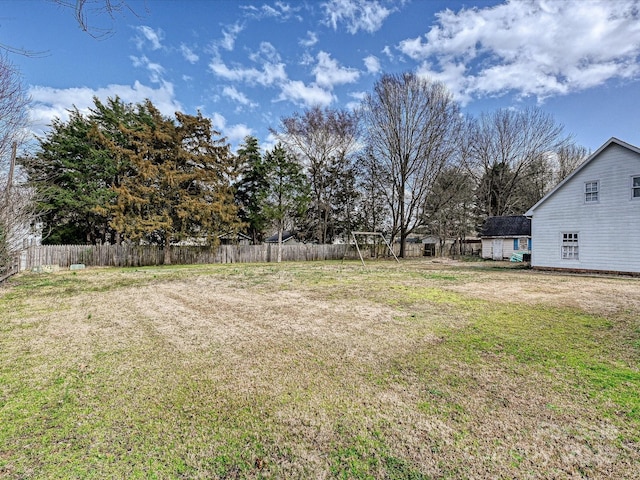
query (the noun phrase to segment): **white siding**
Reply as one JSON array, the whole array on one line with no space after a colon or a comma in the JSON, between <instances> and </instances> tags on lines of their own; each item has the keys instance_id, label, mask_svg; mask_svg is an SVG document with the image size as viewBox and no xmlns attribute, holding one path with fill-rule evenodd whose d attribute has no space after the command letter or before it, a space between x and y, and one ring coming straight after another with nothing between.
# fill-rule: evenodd
<instances>
[{"instance_id":1,"label":"white siding","mask_svg":"<svg viewBox=\"0 0 640 480\"><path fill-rule=\"evenodd\" d=\"M640 154L614 143L602 151L532 212L532 267L543 267L628 272L640 272L640 199L632 200L630 180L633 175L640 175ZM561 255L562 232L579 232L579 260L562 260ZM584 182L599 180L599 203L584 203Z\"/></svg>"},{"instance_id":2,"label":"white siding","mask_svg":"<svg viewBox=\"0 0 640 480\"><path fill-rule=\"evenodd\" d=\"M502 238L502 259L509 259L514 252L520 250L514 250L514 238ZM493 259L493 244L494 238L482 238L482 258L489 259Z\"/></svg>"}]
</instances>

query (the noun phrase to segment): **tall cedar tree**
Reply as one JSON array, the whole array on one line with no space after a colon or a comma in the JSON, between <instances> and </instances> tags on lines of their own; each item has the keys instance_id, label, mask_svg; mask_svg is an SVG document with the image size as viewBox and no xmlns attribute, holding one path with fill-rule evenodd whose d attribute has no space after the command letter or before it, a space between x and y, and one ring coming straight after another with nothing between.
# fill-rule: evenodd
<instances>
[{"instance_id":1,"label":"tall cedar tree","mask_svg":"<svg viewBox=\"0 0 640 480\"><path fill-rule=\"evenodd\" d=\"M40 206L43 212L42 219L45 237L42 243L59 244L73 244L94 243L99 240L104 241L108 228L108 219L95 209L109 202L114 194L109 190L111 173L110 160L104 151L100 149L90 137L92 125L77 109L69 112L69 120L65 122L54 118L51 129L40 142L39 149L34 156L20 159L31 183L37 190L41 199Z\"/></svg>"},{"instance_id":2,"label":"tall cedar tree","mask_svg":"<svg viewBox=\"0 0 640 480\"><path fill-rule=\"evenodd\" d=\"M263 205L265 214L276 226L278 233L278 246L277 261L281 262L283 232L288 221L290 229L294 229L295 218L299 218L306 212L309 202L309 184L299 164L293 156L285 150L284 146L279 143L272 150L267 152L264 157L265 177L269 186Z\"/></svg>"},{"instance_id":3,"label":"tall cedar tree","mask_svg":"<svg viewBox=\"0 0 640 480\"><path fill-rule=\"evenodd\" d=\"M263 210L263 204L269 186L267 182L265 166L259 147L258 139L252 136L247 136L237 152L238 160L238 179L235 185L235 196L239 211L239 217L246 225L246 232L252 239L252 244L258 244L263 240L268 221Z\"/></svg>"},{"instance_id":4,"label":"tall cedar tree","mask_svg":"<svg viewBox=\"0 0 640 480\"><path fill-rule=\"evenodd\" d=\"M69 119L65 122L55 119L50 130L45 137L39 140L39 148L34 156L22 158L21 162L31 184L38 191L45 237L43 243L89 243L118 241L109 224L110 219L108 205L116 200L113 186L118 186L120 179L129 167L127 160L113 154L104 147L105 143L122 144L124 138L119 130L122 125L133 125L137 120L133 106L125 104L117 97L104 103L94 98L95 106L86 117L76 109L69 111Z\"/></svg>"},{"instance_id":5,"label":"tall cedar tree","mask_svg":"<svg viewBox=\"0 0 640 480\"><path fill-rule=\"evenodd\" d=\"M237 231L241 225L238 220L230 180L234 162L227 144L220 140L214 140L210 121L199 114L195 116L176 113L176 121L163 117L150 101L138 106L140 123L133 128L121 127L121 131L126 139L124 145L108 144L114 155L125 158L132 168L114 189L117 200L111 207L111 226L125 238L134 241L144 241L165 247L165 264L170 262L168 245L185 241L189 241L214 245L218 243L218 235Z\"/></svg>"}]
</instances>

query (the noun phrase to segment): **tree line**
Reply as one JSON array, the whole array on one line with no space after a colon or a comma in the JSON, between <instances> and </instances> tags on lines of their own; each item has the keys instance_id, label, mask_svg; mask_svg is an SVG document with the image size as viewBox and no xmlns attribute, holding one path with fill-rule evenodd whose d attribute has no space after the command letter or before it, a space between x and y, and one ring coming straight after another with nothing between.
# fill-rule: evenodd
<instances>
[{"instance_id":1,"label":"tree line","mask_svg":"<svg viewBox=\"0 0 640 480\"><path fill-rule=\"evenodd\" d=\"M264 151L255 137L247 136L235 154L206 117L177 112L174 117L163 116L150 101L128 105L120 99L94 100L94 106L85 114L73 108L67 121L55 120L34 151L18 160L37 199L47 243L117 243L126 241L164 246L189 242L215 245L223 237L243 232L258 244L274 232L295 231L303 241L326 243L347 239L352 230L379 231L400 242L400 256L411 233L427 233L442 239L471 236L487 216L523 213L586 158L586 150L575 144L551 116L538 109L502 109L473 118L465 117L445 85L408 73L382 76L356 111L313 107L282 118L272 132L279 143Z\"/></svg>"}]
</instances>

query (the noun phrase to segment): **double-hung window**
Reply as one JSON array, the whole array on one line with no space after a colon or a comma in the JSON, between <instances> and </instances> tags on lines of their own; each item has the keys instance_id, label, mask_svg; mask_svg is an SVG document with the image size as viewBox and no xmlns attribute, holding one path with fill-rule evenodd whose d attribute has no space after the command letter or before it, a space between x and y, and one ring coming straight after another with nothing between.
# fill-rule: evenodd
<instances>
[{"instance_id":1,"label":"double-hung window","mask_svg":"<svg viewBox=\"0 0 640 480\"><path fill-rule=\"evenodd\" d=\"M632 199L640 199L640 176L633 176L631 179L631 195Z\"/></svg>"},{"instance_id":2,"label":"double-hung window","mask_svg":"<svg viewBox=\"0 0 640 480\"><path fill-rule=\"evenodd\" d=\"M599 201L599 181L590 181L585 183L585 203L595 203Z\"/></svg>"},{"instance_id":3,"label":"double-hung window","mask_svg":"<svg viewBox=\"0 0 640 480\"><path fill-rule=\"evenodd\" d=\"M579 260L579 251L578 232L562 232L562 259L571 260Z\"/></svg>"}]
</instances>

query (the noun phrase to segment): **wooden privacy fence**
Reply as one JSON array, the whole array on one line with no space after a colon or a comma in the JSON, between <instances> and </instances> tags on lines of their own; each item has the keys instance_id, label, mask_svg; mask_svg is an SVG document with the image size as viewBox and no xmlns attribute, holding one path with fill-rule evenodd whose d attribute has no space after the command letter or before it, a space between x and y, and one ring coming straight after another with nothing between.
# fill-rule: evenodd
<instances>
[{"instance_id":1,"label":"wooden privacy fence","mask_svg":"<svg viewBox=\"0 0 640 480\"><path fill-rule=\"evenodd\" d=\"M119 267L152 266L163 265L165 258L163 249L156 246L143 246L126 244L116 245L102 244L104 245L55 245L33 246L22 252L20 263L20 270L31 270L46 266L55 266L67 268L74 264L83 264L87 266L100 267L112 266ZM171 264L181 265L223 263L259 263L276 262L278 244L264 244L262 245L225 245L214 248L204 247L170 247L170 256ZM294 244L296 245L282 245L282 261L315 261L349 259L358 259L354 245L343 245ZM408 256L421 256L423 250L416 248L407 251ZM411 247L421 247L421 245L411 245Z\"/></svg>"},{"instance_id":2,"label":"wooden privacy fence","mask_svg":"<svg viewBox=\"0 0 640 480\"><path fill-rule=\"evenodd\" d=\"M0 267L0 283L4 282L6 279L20 271L20 255L12 255L7 263L4 267Z\"/></svg>"}]
</instances>

